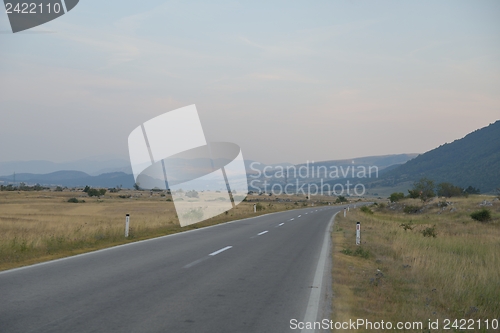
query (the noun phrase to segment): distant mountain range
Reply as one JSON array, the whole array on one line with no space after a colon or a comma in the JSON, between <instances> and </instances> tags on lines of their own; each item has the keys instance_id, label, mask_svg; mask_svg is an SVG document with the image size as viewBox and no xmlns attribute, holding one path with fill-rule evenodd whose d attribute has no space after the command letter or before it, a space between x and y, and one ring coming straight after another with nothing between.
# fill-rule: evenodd
<instances>
[{"instance_id":1,"label":"distant mountain range","mask_svg":"<svg viewBox=\"0 0 500 333\"><path fill-rule=\"evenodd\" d=\"M105 173L117 172L132 173L129 160L126 160L117 158L111 159L107 159L100 157L102 158L93 158L85 159L69 162L64 162L58 163L42 160L4 162L0 162L0 175L13 175L15 173L19 174L23 173L42 174L52 173L63 170L74 170L83 172L89 175L96 176Z\"/></svg>"},{"instance_id":2,"label":"distant mountain range","mask_svg":"<svg viewBox=\"0 0 500 333\"><path fill-rule=\"evenodd\" d=\"M125 166L128 161L118 160L105 161L105 163L86 160L64 163L56 163L45 161L10 162L0 163L0 183L6 184L23 182L29 185L37 184L55 186L78 187L87 185L95 187L112 187L121 186L125 188L132 188L134 184L134 179L130 171L126 171L131 167ZM397 155L371 156L344 160L338 160L311 162L309 168L340 166L347 167L352 165L363 166L377 166L380 171L406 162L418 154L399 154ZM291 163L285 163L269 165L255 161L247 160L245 163L248 174L253 176L267 168L267 170L276 170L280 168L293 167ZM98 170L110 170L97 175L82 171L82 169L95 172ZM73 170L54 170L58 167L74 166ZM313 182L315 178L309 177L299 182ZM306 166L305 163L293 166L297 169ZM108 169L104 169L103 165L108 166ZM35 173L31 170L41 170Z\"/></svg>"},{"instance_id":3,"label":"distant mountain range","mask_svg":"<svg viewBox=\"0 0 500 333\"><path fill-rule=\"evenodd\" d=\"M92 176L80 171L58 171L46 174L39 174L23 173L15 175L15 183L18 184L22 182L28 185L40 184L46 186L81 187L87 185L93 187L104 187L109 188L122 186L124 188L132 188L134 184L134 179L132 175L121 172L106 173L96 176ZM6 184L13 183L13 175L0 177L0 183L4 182Z\"/></svg>"},{"instance_id":4,"label":"distant mountain range","mask_svg":"<svg viewBox=\"0 0 500 333\"><path fill-rule=\"evenodd\" d=\"M378 184L384 186L394 186L400 183L417 180L424 177L434 180L436 184L443 182L449 182L462 187L472 186L480 189L482 193L493 192L496 188L500 188L500 120L486 127L479 129L452 143L447 143L408 161L404 164L387 171L382 175Z\"/></svg>"}]
</instances>

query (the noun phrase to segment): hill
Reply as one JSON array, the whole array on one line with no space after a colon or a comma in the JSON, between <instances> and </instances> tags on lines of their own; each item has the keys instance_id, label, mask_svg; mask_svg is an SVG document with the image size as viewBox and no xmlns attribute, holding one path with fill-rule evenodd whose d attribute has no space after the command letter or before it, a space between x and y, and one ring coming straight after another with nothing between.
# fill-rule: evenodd
<instances>
[{"instance_id":1,"label":"hill","mask_svg":"<svg viewBox=\"0 0 500 333\"><path fill-rule=\"evenodd\" d=\"M480 189L482 193L492 192L500 186L500 120L488 126L477 130L454 142L444 144L409 161L404 164L389 171L382 175L380 185L393 185L405 182L418 180L423 177L431 178L436 183L449 182L462 187L472 186Z\"/></svg>"},{"instance_id":2,"label":"hill","mask_svg":"<svg viewBox=\"0 0 500 333\"><path fill-rule=\"evenodd\" d=\"M100 174L114 172L119 172L132 173L130 166L130 162L127 160L117 158L107 159L96 157L73 161L57 163L43 160L18 161L0 162L0 175L11 175L15 172L17 174L25 173L38 174L47 174L63 170L70 170L81 171L90 175L96 176Z\"/></svg>"},{"instance_id":3,"label":"hill","mask_svg":"<svg viewBox=\"0 0 500 333\"><path fill-rule=\"evenodd\" d=\"M67 165L80 167L85 164L80 161L60 164L44 161L28 161L24 162L8 162L0 163L0 172L5 171L0 178L0 184L4 185L23 182L29 185L39 184L44 185L75 187L79 187L87 185L97 187L113 187L121 185L125 188L132 188L135 182L133 176L128 172L114 171L116 172L106 172L96 175L90 175L85 172L72 170L43 173L44 170L52 170L55 168ZM396 165L403 163L418 155L416 154L400 154L392 155L363 157L346 160L338 160L324 161L307 164L310 169L324 166L328 168L332 166L351 166L353 162L357 165L376 165L381 170L385 168L392 168ZM294 166L289 163L284 163L269 165L255 161L246 160L245 165L249 176L261 173L265 168L272 174L272 170L277 170L281 167ZM33 170L39 167L42 172L36 173L21 172L15 174L15 181L13 170ZM118 166L121 160L106 161L110 165L114 163ZM315 181L314 176L304 181ZM103 166L103 164L94 166L94 170ZM298 168L306 165L300 164L294 167ZM127 169L126 168L115 168L114 170Z\"/></svg>"},{"instance_id":4,"label":"hill","mask_svg":"<svg viewBox=\"0 0 500 333\"><path fill-rule=\"evenodd\" d=\"M96 176L91 176L83 172L77 171L59 171L47 174L32 174L28 173L16 174L16 184L23 182L29 185L39 184L44 185L75 187L81 187L87 185L95 187L112 187L121 186L125 188L132 188L134 184L134 179L132 175L121 172L106 173ZM0 182L6 185L13 182L13 175L0 177Z\"/></svg>"}]
</instances>

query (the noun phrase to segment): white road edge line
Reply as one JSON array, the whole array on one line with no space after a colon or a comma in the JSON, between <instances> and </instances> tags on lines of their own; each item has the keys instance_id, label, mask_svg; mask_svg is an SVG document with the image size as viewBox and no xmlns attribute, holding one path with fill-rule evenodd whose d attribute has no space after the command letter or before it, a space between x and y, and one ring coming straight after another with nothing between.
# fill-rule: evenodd
<instances>
[{"instance_id":1,"label":"white road edge line","mask_svg":"<svg viewBox=\"0 0 500 333\"><path fill-rule=\"evenodd\" d=\"M232 246L228 246L226 247L225 247L221 249L209 254L210 256L214 256L220 253L232 248Z\"/></svg>"},{"instance_id":2,"label":"white road edge line","mask_svg":"<svg viewBox=\"0 0 500 333\"><path fill-rule=\"evenodd\" d=\"M277 226L281 226L285 224L284 223L281 223Z\"/></svg>"},{"instance_id":3,"label":"white road edge line","mask_svg":"<svg viewBox=\"0 0 500 333\"><path fill-rule=\"evenodd\" d=\"M315 288L311 288L311 292L303 321L304 323L317 321L322 293L323 287L323 278L325 271L326 264L329 257L328 251L330 247L330 239L331 235L330 231L334 220L337 213L335 213L331 219L327 227L324 238L323 244L314 277L313 284ZM313 329L304 329L300 332L305 333L313 333L316 331Z\"/></svg>"},{"instance_id":4,"label":"white road edge line","mask_svg":"<svg viewBox=\"0 0 500 333\"><path fill-rule=\"evenodd\" d=\"M259 236L264 234L267 233L268 233L268 231L264 231L260 233L258 233Z\"/></svg>"}]
</instances>

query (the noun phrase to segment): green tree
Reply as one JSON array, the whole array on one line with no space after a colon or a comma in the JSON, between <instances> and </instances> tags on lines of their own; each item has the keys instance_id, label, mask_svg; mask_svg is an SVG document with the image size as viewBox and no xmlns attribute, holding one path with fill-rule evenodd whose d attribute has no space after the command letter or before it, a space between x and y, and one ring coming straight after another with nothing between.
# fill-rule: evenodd
<instances>
[{"instance_id":1,"label":"green tree","mask_svg":"<svg viewBox=\"0 0 500 333\"><path fill-rule=\"evenodd\" d=\"M471 186L469 186L463 191L467 194L480 194L480 190L479 188L475 188ZM500 195L500 189L497 189L499 192Z\"/></svg>"},{"instance_id":2,"label":"green tree","mask_svg":"<svg viewBox=\"0 0 500 333\"><path fill-rule=\"evenodd\" d=\"M412 190L409 190L409 196L413 198L419 198L424 202L434 197L435 197L434 187L435 189L434 181L427 178L422 178L418 181L414 182Z\"/></svg>"},{"instance_id":3,"label":"green tree","mask_svg":"<svg viewBox=\"0 0 500 333\"><path fill-rule=\"evenodd\" d=\"M344 197L345 196L339 195L336 200L335 203L341 203L349 201Z\"/></svg>"},{"instance_id":4,"label":"green tree","mask_svg":"<svg viewBox=\"0 0 500 333\"><path fill-rule=\"evenodd\" d=\"M458 197L463 195L465 190L460 187L447 182L445 182L437 185L437 195L443 197Z\"/></svg>"},{"instance_id":5,"label":"green tree","mask_svg":"<svg viewBox=\"0 0 500 333\"><path fill-rule=\"evenodd\" d=\"M391 202L396 202L400 200L404 199L404 193L399 192L395 192L391 194L389 198Z\"/></svg>"},{"instance_id":6,"label":"green tree","mask_svg":"<svg viewBox=\"0 0 500 333\"><path fill-rule=\"evenodd\" d=\"M420 192L416 190L408 190L408 197L414 199L419 198L420 196Z\"/></svg>"}]
</instances>

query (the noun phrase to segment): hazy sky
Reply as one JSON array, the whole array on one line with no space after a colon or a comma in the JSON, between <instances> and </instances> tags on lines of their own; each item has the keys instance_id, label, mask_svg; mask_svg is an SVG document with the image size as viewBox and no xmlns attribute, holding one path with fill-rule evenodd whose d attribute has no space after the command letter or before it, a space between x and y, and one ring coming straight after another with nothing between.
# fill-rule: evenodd
<instances>
[{"instance_id":1,"label":"hazy sky","mask_svg":"<svg viewBox=\"0 0 500 333\"><path fill-rule=\"evenodd\" d=\"M5 11L0 14L0 161L45 159L58 162L100 155L128 158L127 137L135 127L156 116L179 107L196 104L208 139L212 141L228 141L240 144L245 158L271 163L316 161L374 155L423 152L459 138L500 118L500 1L175 1L81 0L77 7L58 19L25 32L12 34Z\"/></svg>"}]
</instances>

